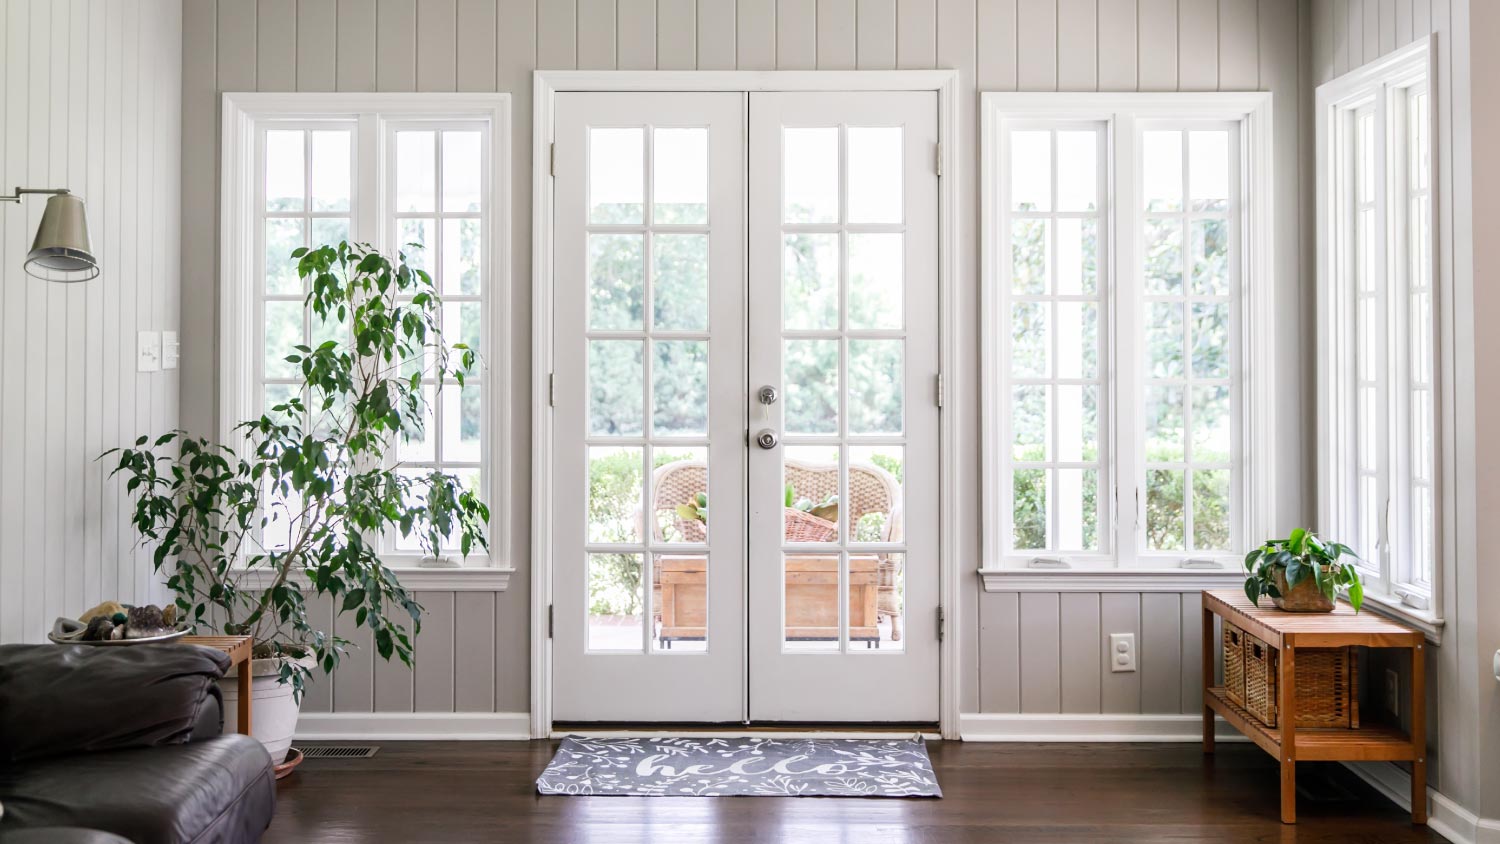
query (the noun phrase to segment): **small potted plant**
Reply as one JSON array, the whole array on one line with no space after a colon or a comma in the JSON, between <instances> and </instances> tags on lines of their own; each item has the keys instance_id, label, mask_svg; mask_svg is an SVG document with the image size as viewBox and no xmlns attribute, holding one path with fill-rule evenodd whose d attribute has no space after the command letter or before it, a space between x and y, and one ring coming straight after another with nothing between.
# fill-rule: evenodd
<instances>
[{"instance_id":1,"label":"small potted plant","mask_svg":"<svg viewBox=\"0 0 1500 844\"><path fill-rule=\"evenodd\" d=\"M1312 531L1299 528L1292 531L1288 538L1271 540L1250 552L1244 560L1248 575L1244 585L1246 596L1258 606L1261 595L1269 596L1279 609L1296 612L1332 612L1338 594L1343 593L1356 612L1360 610L1363 600L1363 587L1354 565L1343 558L1360 559L1347 545L1322 540Z\"/></svg>"}]
</instances>

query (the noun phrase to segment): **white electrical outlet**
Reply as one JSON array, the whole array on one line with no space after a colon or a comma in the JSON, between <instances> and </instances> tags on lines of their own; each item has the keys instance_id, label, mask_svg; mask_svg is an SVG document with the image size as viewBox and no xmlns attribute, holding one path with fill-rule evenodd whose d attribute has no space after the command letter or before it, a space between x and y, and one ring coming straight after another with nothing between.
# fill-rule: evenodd
<instances>
[{"instance_id":1,"label":"white electrical outlet","mask_svg":"<svg viewBox=\"0 0 1500 844\"><path fill-rule=\"evenodd\" d=\"M177 331L162 331L161 336L161 369L166 370L177 369L179 361L180 349Z\"/></svg>"},{"instance_id":2,"label":"white electrical outlet","mask_svg":"<svg viewBox=\"0 0 1500 844\"><path fill-rule=\"evenodd\" d=\"M155 331L138 331L137 364L138 372L154 372L161 370L161 342L160 333Z\"/></svg>"},{"instance_id":3,"label":"white electrical outlet","mask_svg":"<svg viewBox=\"0 0 1500 844\"><path fill-rule=\"evenodd\" d=\"M1131 633L1116 633L1110 635L1109 653L1110 667L1111 672L1136 672L1136 658L1135 635Z\"/></svg>"},{"instance_id":4,"label":"white electrical outlet","mask_svg":"<svg viewBox=\"0 0 1500 844\"><path fill-rule=\"evenodd\" d=\"M1400 717L1400 684L1398 672L1393 669L1385 669L1385 706L1390 715Z\"/></svg>"}]
</instances>

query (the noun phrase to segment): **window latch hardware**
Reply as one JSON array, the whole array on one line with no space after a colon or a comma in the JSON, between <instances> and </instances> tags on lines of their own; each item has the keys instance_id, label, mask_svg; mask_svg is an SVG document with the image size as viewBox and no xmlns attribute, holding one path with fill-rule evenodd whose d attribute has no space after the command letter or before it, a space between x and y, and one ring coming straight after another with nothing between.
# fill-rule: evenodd
<instances>
[{"instance_id":1,"label":"window latch hardware","mask_svg":"<svg viewBox=\"0 0 1500 844\"><path fill-rule=\"evenodd\" d=\"M1180 567L1186 569L1196 569L1215 570L1224 568L1223 563L1217 560L1206 558L1188 558L1181 562Z\"/></svg>"},{"instance_id":2,"label":"window latch hardware","mask_svg":"<svg viewBox=\"0 0 1500 844\"><path fill-rule=\"evenodd\" d=\"M1034 557L1028 563L1028 567L1034 569L1070 569L1071 565L1064 559L1059 557Z\"/></svg>"}]
</instances>

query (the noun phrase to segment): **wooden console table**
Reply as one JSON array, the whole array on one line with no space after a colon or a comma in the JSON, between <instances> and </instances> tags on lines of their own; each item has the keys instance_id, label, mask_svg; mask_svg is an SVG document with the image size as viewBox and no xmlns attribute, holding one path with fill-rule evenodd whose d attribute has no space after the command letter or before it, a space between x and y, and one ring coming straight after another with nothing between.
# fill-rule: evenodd
<instances>
[{"instance_id":1,"label":"wooden console table","mask_svg":"<svg viewBox=\"0 0 1500 844\"><path fill-rule=\"evenodd\" d=\"M1295 764L1299 761L1411 761L1412 822L1426 824L1425 695L1424 634L1370 613L1357 614L1342 601L1332 613L1291 613L1276 609L1266 597L1264 607L1256 607L1239 591L1223 590L1202 593L1202 671L1204 680L1203 743L1204 753L1214 752L1214 717L1216 713L1280 762L1281 782L1281 821L1295 824ZM1410 649L1412 660L1409 706L1411 735L1389 726L1363 726L1353 729L1316 729L1296 727L1295 659L1297 647L1328 648L1354 646ZM1223 688L1214 686L1215 653L1221 648L1213 624L1216 615L1259 639L1278 652L1277 727L1268 727L1228 698Z\"/></svg>"},{"instance_id":2,"label":"wooden console table","mask_svg":"<svg viewBox=\"0 0 1500 844\"><path fill-rule=\"evenodd\" d=\"M251 707L252 693L251 688L253 639L249 636L183 636L173 643L206 647L221 651L229 655L231 659L231 670L238 666L237 681L237 730L240 734L251 735Z\"/></svg>"}]
</instances>

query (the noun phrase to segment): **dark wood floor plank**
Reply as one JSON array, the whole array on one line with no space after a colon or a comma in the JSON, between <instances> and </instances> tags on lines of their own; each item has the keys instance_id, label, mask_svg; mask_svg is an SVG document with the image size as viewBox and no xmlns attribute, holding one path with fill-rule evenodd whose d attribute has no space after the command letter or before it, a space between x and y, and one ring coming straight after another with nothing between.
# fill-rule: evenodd
<instances>
[{"instance_id":1,"label":"dark wood floor plank","mask_svg":"<svg viewBox=\"0 0 1500 844\"><path fill-rule=\"evenodd\" d=\"M277 816L265 841L349 844L376 842L575 842L582 844L742 844L746 842L810 842L814 844L994 844L1006 842L1295 842L1299 844L1441 842L1445 839L1411 823L1404 812L1335 764L1299 765L1299 824L1286 828L1279 822L1277 769L1274 761L1252 745L1221 743L1214 759L1205 759L1197 744L974 744L934 742L928 746L945 796L940 799L541 797L533 782L554 752L556 742L532 742L383 742L375 758L353 760L309 759L279 787Z\"/></svg>"}]
</instances>

